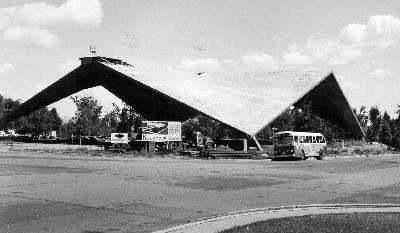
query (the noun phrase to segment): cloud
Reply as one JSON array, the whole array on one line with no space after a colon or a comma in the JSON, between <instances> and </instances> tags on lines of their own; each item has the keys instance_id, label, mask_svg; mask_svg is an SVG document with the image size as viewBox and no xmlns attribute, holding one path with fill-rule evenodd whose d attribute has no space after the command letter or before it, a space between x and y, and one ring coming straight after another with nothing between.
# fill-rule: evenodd
<instances>
[{"instance_id":1,"label":"cloud","mask_svg":"<svg viewBox=\"0 0 400 233\"><path fill-rule=\"evenodd\" d=\"M283 57L284 61L288 64L295 65L307 64L311 64L313 61L313 59L303 51L295 45L293 45L289 47L287 51L284 52Z\"/></svg>"},{"instance_id":2,"label":"cloud","mask_svg":"<svg viewBox=\"0 0 400 233\"><path fill-rule=\"evenodd\" d=\"M391 71L387 70L379 69L377 69L369 73L372 75L378 78L383 78L391 75L392 73Z\"/></svg>"},{"instance_id":3,"label":"cloud","mask_svg":"<svg viewBox=\"0 0 400 233\"><path fill-rule=\"evenodd\" d=\"M371 16L366 24L352 24L348 25L342 29L340 33L340 37L344 43L350 43L362 45L366 46L367 45L378 47L388 47L394 44L396 39L400 36L400 19L397 18L391 15L377 15L375 16Z\"/></svg>"},{"instance_id":4,"label":"cloud","mask_svg":"<svg viewBox=\"0 0 400 233\"><path fill-rule=\"evenodd\" d=\"M352 43L357 43L361 42L365 40L366 32L366 25L356 24L350 24L340 30L340 36L343 42Z\"/></svg>"},{"instance_id":5,"label":"cloud","mask_svg":"<svg viewBox=\"0 0 400 233\"><path fill-rule=\"evenodd\" d=\"M331 65L338 65L345 64L362 56L367 51L382 48L386 48L393 45L400 36L400 19L397 18L391 15L377 15L369 17L369 18L366 24L350 24L341 29L338 34L330 37L320 38L308 38L306 42L302 45L295 44L288 47L283 56L284 62L289 65L306 65L318 63L325 63Z\"/></svg>"},{"instance_id":6,"label":"cloud","mask_svg":"<svg viewBox=\"0 0 400 233\"><path fill-rule=\"evenodd\" d=\"M53 45L58 42L57 38L48 28L57 27L64 25L75 25L83 27L88 26L97 26L101 23L103 14L100 1L98 0L67 0L59 6L51 5L45 2L31 3L25 4L21 6L13 6L5 8L0 8L0 32L3 32L3 37L9 40L12 39L28 38L26 42L38 45L45 46Z\"/></svg>"},{"instance_id":7,"label":"cloud","mask_svg":"<svg viewBox=\"0 0 400 233\"><path fill-rule=\"evenodd\" d=\"M26 43L38 45L46 47L50 47L58 43L59 39L47 30L39 28L40 27L34 26L17 26L19 27L15 27L8 29L4 31L3 36L5 40L20 41L26 42Z\"/></svg>"},{"instance_id":8,"label":"cloud","mask_svg":"<svg viewBox=\"0 0 400 233\"><path fill-rule=\"evenodd\" d=\"M9 71L14 70L15 70L15 68L11 63L7 63L1 64L0 62L0 75L1 75Z\"/></svg>"},{"instance_id":9,"label":"cloud","mask_svg":"<svg viewBox=\"0 0 400 233\"><path fill-rule=\"evenodd\" d=\"M285 67L293 67L301 65L324 64L334 66L346 64L361 57L371 51L378 49L386 48L393 45L400 36L400 19L390 15L376 15L370 17L365 24L349 24L341 29L337 34L329 37L319 38L312 37L308 38L304 44L292 44L283 52L282 56L272 56L267 53L248 53L235 60L219 60L214 58L210 58L194 60L186 59L181 63L184 68L200 71L209 70L249 71L263 71L276 70ZM372 75L376 76L389 75L377 72Z\"/></svg>"},{"instance_id":10,"label":"cloud","mask_svg":"<svg viewBox=\"0 0 400 233\"><path fill-rule=\"evenodd\" d=\"M68 0L60 6L49 5L45 2L31 3L25 4L21 6L14 6L0 9L0 21L2 26L13 25L32 25L44 27L53 26L57 26L61 24L65 24L72 23L81 26L96 26L101 23L103 14L100 1L98 0Z\"/></svg>"},{"instance_id":11,"label":"cloud","mask_svg":"<svg viewBox=\"0 0 400 233\"><path fill-rule=\"evenodd\" d=\"M362 55L362 49L356 46L352 45L344 45L339 39L333 38L325 38L319 39L311 38L303 45L291 45L284 53L283 58L287 65L304 65L313 64L318 62L322 62L326 63L330 65L336 65L345 64L352 60L357 58Z\"/></svg>"}]
</instances>

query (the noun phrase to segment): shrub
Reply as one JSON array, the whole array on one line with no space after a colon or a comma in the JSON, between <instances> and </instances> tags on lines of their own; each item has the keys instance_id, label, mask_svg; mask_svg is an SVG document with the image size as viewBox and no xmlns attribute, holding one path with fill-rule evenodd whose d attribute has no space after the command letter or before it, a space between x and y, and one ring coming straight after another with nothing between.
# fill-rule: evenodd
<instances>
[{"instance_id":1,"label":"shrub","mask_svg":"<svg viewBox=\"0 0 400 233\"><path fill-rule=\"evenodd\" d=\"M383 154L383 150L379 148L377 148L372 152L376 155Z\"/></svg>"},{"instance_id":2,"label":"shrub","mask_svg":"<svg viewBox=\"0 0 400 233\"><path fill-rule=\"evenodd\" d=\"M327 154L336 155L340 154L339 150L336 148L328 148L327 150Z\"/></svg>"},{"instance_id":3,"label":"shrub","mask_svg":"<svg viewBox=\"0 0 400 233\"><path fill-rule=\"evenodd\" d=\"M368 148L368 147L364 149L364 153L368 158L369 154L370 154L374 151L373 150L372 148Z\"/></svg>"},{"instance_id":4,"label":"shrub","mask_svg":"<svg viewBox=\"0 0 400 233\"><path fill-rule=\"evenodd\" d=\"M358 147L369 145L369 143L363 140L359 140L349 139L344 141L344 146L347 147L353 147L360 146ZM329 142L327 146L331 148L342 148L342 142L340 141L335 141L333 142Z\"/></svg>"},{"instance_id":5,"label":"shrub","mask_svg":"<svg viewBox=\"0 0 400 233\"><path fill-rule=\"evenodd\" d=\"M359 147L356 147L353 152L356 154L362 155L364 151L364 150Z\"/></svg>"},{"instance_id":6,"label":"shrub","mask_svg":"<svg viewBox=\"0 0 400 233\"><path fill-rule=\"evenodd\" d=\"M344 143L345 147L363 146L369 145L367 144L369 143L363 140L356 140L352 139L350 140L345 140Z\"/></svg>"}]
</instances>

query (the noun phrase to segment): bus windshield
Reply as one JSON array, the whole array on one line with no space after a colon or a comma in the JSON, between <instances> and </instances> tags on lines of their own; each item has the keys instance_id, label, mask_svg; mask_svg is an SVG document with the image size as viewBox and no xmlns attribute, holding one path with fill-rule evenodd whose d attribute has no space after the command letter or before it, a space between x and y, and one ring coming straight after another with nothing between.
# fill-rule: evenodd
<instances>
[{"instance_id":1,"label":"bus windshield","mask_svg":"<svg viewBox=\"0 0 400 233\"><path fill-rule=\"evenodd\" d=\"M291 136L281 135L283 136L274 137L274 144L291 144L293 141L293 137Z\"/></svg>"}]
</instances>

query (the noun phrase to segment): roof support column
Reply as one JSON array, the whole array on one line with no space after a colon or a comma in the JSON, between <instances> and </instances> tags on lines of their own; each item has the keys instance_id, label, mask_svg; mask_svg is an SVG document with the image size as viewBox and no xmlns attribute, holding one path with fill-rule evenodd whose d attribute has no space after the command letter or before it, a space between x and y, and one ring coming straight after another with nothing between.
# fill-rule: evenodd
<instances>
[{"instance_id":1,"label":"roof support column","mask_svg":"<svg viewBox=\"0 0 400 233\"><path fill-rule=\"evenodd\" d=\"M253 137L253 139L255 142L257 146L260 151L264 151L263 150L261 146L256 138L255 134Z\"/></svg>"}]
</instances>

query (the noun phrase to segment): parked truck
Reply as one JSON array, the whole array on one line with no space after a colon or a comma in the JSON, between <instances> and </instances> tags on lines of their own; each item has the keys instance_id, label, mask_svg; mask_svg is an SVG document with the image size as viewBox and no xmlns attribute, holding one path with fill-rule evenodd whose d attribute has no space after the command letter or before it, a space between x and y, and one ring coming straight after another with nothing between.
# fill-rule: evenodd
<instances>
[{"instance_id":1,"label":"parked truck","mask_svg":"<svg viewBox=\"0 0 400 233\"><path fill-rule=\"evenodd\" d=\"M184 140L184 143L187 143L189 147L199 149L199 150L204 149L212 149L214 146L214 142L210 137L206 136L205 136L200 132L193 132L190 138Z\"/></svg>"}]
</instances>

